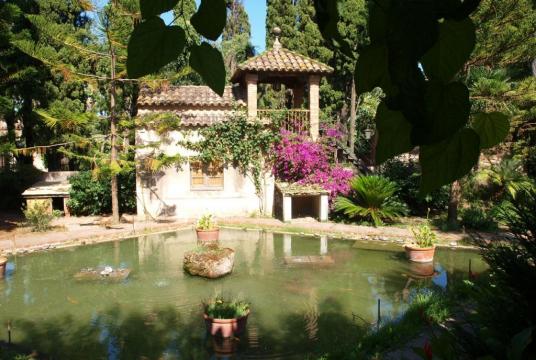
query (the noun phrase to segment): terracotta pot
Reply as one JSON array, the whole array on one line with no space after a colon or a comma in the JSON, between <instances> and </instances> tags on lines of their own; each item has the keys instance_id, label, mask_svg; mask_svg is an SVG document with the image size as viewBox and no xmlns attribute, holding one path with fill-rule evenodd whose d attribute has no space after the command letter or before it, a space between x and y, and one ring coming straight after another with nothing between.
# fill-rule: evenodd
<instances>
[{"instance_id":1,"label":"terracotta pot","mask_svg":"<svg viewBox=\"0 0 536 360\"><path fill-rule=\"evenodd\" d=\"M247 324L247 320L250 313L248 309L247 314L241 317L232 319L217 319L209 317L207 314L203 314L204 316L206 326L209 333L214 336L218 336L223 338L227 338L232 336L241 334L245 329Z\"/></svg>"},{"instance_id":2,"label":"terracotta pot","mask_svg":"<svg viewBox=\"0 0 536 360\"><path fill-rule=\"evenodd\" d=\"M425 248L417 247L419 246L406 245L405 248L406 253L410 261L422 263L432 262L434 257L435 250L435 246Z\"/></svg>"},{"instance_id":3,"label":"terracotta pot","mask_svg":"<svg viewBox=\"0 0 536 360\"><path fill-rule=\"evenodd\" d=\"M410 265L410 269L411 275L417 277L421 278L425 278L430 277L435 275L435 271L433 262L427 262L423 263L419 262L412 262Z\"/></svg>"},{"instance_id":4,"label":"terracotta pot","mask_svg":"<svg viewBox=\"0 0 536 360\"><path fill-rule=\"evenodd\" d=\"M215 228L217 229L204 230L200 229L196 229L197 237L198 241L203 242L217 242L219 238L219 228Z\"/></svg>"},{"instance_id":5,"label":"terracotta pot","mask_svg":"<svg viewBox=\"0 0 536 360\"><path fill-rule=\"evenodd\" d=\"M4 277L7 265L8 259L5 257L0 257L0 278Z\"/></svg>"}]
</instances>

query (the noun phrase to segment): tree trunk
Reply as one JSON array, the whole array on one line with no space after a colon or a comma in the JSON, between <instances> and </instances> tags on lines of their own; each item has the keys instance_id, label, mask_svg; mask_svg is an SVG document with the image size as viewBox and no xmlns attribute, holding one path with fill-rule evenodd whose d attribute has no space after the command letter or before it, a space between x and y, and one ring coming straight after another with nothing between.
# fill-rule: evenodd
<instances>
[{"instance_id":1,"label":"tree trunk","mask_svg":"<svg viewBox=\"0 0 536 360\"><path fill-rule=\"evenodd\" d=\"M459 182L460 181L456 181L451 184L450 190L450 194L448 206L448 212L447 223L448 227L452 229L458 227L458 208L461 197L461 186Z\"/></svg>"},{"instance_id":2,"label":"tree trunk","mask_svg":"<svg viewBox=\"0 0 536 360\"><path fill-rule=\"evenodd\" d=\"M348 140L348 144L349 150L353 153L355 148L356 136L356 110L357 112L356 105L356 97L355 80L352 76L351 92L350 105L350 118Z\"/></svg>"},{"instance_id":3,"label":"tree trunk","mask_svg":"<svg viewBox=\"0 0 536 360\"><path fill-rule=\"evenodd\" d=\"M115 98L116 94L115 71L115 54L112 47L111 54L111 71L110 94L110 119L111 155L110 159L111 163L111 191L112 213L112 221L115 225L120 222L118 192L119 184L118 186L117 168L116 166L118 157L117 142L117 120L115 114Z\"/></svg>"}]
</instances>

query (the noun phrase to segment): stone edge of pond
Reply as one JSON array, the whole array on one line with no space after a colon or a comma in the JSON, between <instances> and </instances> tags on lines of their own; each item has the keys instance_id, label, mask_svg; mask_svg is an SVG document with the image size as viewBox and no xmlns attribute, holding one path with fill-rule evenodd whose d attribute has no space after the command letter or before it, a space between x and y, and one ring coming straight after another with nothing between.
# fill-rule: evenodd
<instances>
[{"instance_id":1,"label":"stone edge of pond","mask_svg":"<svg viewBox=\"0 0 536 360\"><path fill-rule=\"evenodd\" d=\"M260 223L230 223L225 221L220 221L220 227L229 229L257 231L268 231L306 236L317 236L326 235L332 238L343 240L362 242L364 244L371 243L388 245L402 248L405 242L400 238L385 236L381 236L359 235L354 232L348 231L334 231L327 229L322 230L318 229L312 230L300 224L274 224L268 225ZM114 241L119 241L138 236L154 235L169 232L189 230L195 228L193 223L186 224L182 223L166 227L146 228L135 232L131 230L127 232L122 232L111 234L90 236L78 238L74 238L68 241L56 242L33 246L9 249L4 250L2 253L8 256L18 255L24 255L39 252L98 244ZM435 245L439 248L445 248L467 250L477 250L477 247L456 242L457 245L441 243Z\"/></svg>"},{"instance_id":2,"label":"stone edge of pond","mask_svg":"<svg viewBox=\"0 0 536 360\"><path fill-rule=\"evenodd\" d=\"M220 227L226 229L230 229L252 231L267 231L285 234L291 234L305 236L320 236L325 235L335 239L359 242L365 244L373 242L373 243L394 246L402 250L406 242L399 238L383 236L358 235L352 232L342 232L323 230L312 231L306 227L302 227L290 224L284 224L280 226L276 225L270 225L247 223L242 224L230 223L220 222ZM449 243L440 243L436 244L436 248L442 248L466 250L478 250L478 247L472 245L460 244L456 241L456 245Z\"/></svg>"},{"instance_id":3,"label":"stone edge of pond","mask_svg":"<svg viewBox=\"0 0 536 360\"><path fill-rule=\"evenodd\" d=\"M68 241L57 242L53 242L45 244L18 248L3 250L2 254L9 256L15 256L25 255L38 252L44 252L48 251L93 245L115 241L122 241L133 237L153 235L178 231L190 230L194 228L192 224L186 224L182 223L179 225L171 226L163 228L159 227L155 228L146 228L139 231L135 231L121 232L113 234L98 235L76 238L74 238Z\"/></svg>"}]
</instances>

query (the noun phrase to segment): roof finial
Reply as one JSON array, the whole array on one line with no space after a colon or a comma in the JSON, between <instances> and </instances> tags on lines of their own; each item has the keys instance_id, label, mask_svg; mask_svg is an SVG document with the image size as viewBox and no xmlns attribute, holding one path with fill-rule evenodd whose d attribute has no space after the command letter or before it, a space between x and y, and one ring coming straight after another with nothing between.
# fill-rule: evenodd
<instances>
[{"instance_id":1,"label":"roof finial","mask_svg":"<svg viewBox=\"0 0 536 360\"><path fill-rule=\"evenodd\" d=\"M272 32L275 37L275 40L273 45L273 49L276 50L280 50L282 47L281 42L280 44L279 38L281 34L281 29L277 26L273 28Z\"/></svg>"}]
</instances>

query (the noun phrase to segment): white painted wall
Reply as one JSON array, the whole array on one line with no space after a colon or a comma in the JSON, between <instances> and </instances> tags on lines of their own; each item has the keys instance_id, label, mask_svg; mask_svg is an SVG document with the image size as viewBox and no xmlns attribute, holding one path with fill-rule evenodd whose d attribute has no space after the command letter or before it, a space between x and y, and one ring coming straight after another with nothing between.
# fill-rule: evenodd
<instances>
[{"instance_id":1,"label":"white painted wall","mask_svg":"<svg viewBox=\"0 0 536 360\"><path fill-rule=\"evenodd\" d=\"M260 198L256 195L254 184L250 177L243 175L235 167L229 166L224 167L224 188L220 190L192 190L190 184L190 170L189 163L184 162L181 168L170 167L150 176L141 173L138 168L136 183L137 203L138 216L146 218L155 218L159 216L170 216L180 218L197 218L206 213L211 213L221 217L226 216L245 216L253 213L272 214L274 186L273 177L267 172L264 177L264 191ZM184 134L178 131L174 131L167 134L167 139L161 139L154 130L138 129L136 133L136 145L145 145L164 140L159 149L167 155L181 154L187 158L196 154L176 144L178 140L184 140ZM151 149L137 149L137 155L138 159L151 152ZM199 139L197 131L193 130L187 135L192 140Z\"/></svg>"}]
</instances>

